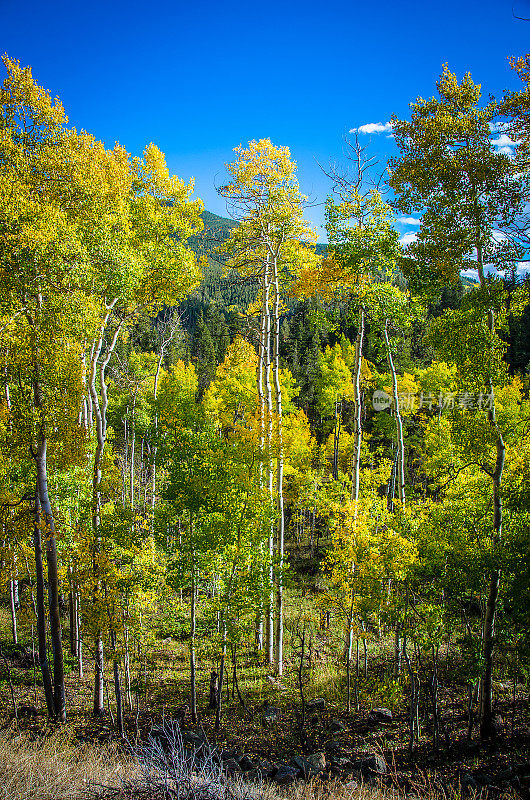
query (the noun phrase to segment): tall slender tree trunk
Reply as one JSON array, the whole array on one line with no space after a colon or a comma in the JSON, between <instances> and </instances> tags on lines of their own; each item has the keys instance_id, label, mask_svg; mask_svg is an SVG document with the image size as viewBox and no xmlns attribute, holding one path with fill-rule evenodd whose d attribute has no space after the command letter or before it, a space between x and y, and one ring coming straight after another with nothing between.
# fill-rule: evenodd
<instances>
[{"instance_id":1,"label":"tall slender tree trunk","mask_svg":"<svg viewBox=\"0 0 530 800\"><path fill-rule=\"evenodd\" d=\"M362 442L362 408L361 385L361 372L365 325L365 315L364 308L361 306L359 313L357 334L355 346L354 381L354 401L355 405L354 414L354 440L352 474L352 492L351 496L352 502L357 504L359 497L361 452ZM354 514L357 519L357 507L355 507Z\"/></svg>"},{"instance_id":2,"label":"tall slender tree trunk","mask_svg":"<svg viewBox=\"0 0 530 800\"><path fill-rule=\"evenodd\" d=\"M56 718L63 723L66 719L63 654L59 604L59 584L57 550L55 534L55 524L48 493L47 481L46 450L47 443L46 438L41 437L35 457L37 472L37 481L41 511L43 518L46 537L46 551L48 574L50 631L54 660L54 705Z\"/></svg>"},{"instance_id":3,"label":"tall slender tree trunk","mask_svg":"<svg viewBox=\"0 0 530 800\"><path fill-rule=\"evenodd\" d=\"M153 426L154 428L154 439L152 448L151 497L151 509L154 511L156 499L156 469L157 447L158 421L157 406L156 407L160 374L166 350L173 340L179 328L179 320L178 316L172 316L169 322L169 332L166 338L162 341L156 370L153 389L155 405Z\"/></svg>"},{"instance_id":4,"label":"tall slender tree trunk","mask_svg":"<svg viewBox=\"0 0 530 800\"><path fill-rule=\"evenodd\" d=\"M338 469L339 447L341 420L341 410L342 403L339 403L338 396L335 401L334 409L335 413L334 432L333 462L332 467L332 476L334 480L338 480Z\"/></svg>"},{"instance_id":5,"label":"tall slender tree trunk","mask_svg":"<svg viewBox=\"0 0 530 800\"><path fill-rule=\"evenodd\" d=\"M493 662L495 638L495 621L500 581L500 571L494 564L490 577L484 621L482 641L482 651L484 670L481 687L480 738L485 739L490 738L495 732L492 703ZM492 483L493 509L493 530L492 539L494 563L497 550L502 538L503 512L501 488L505 459L505 443L496 419L496 412L493 382L490 377L488 384L490 405L487 411L489 423L495 436L496 454L495 468L490 475ZM484 272L484 258L478 196L475 192L475 224L477 269L481 288L486 290L486 282ZM491 334L495 334L495 313L491 308L488 312L488 327Z\"/></svg>"},{"instance_id":6,"label":"tall slender tree trunk","mask_svg":"<svg viewBox=\"0 0 530 800\"><path fill-rule=\"evenodd\" d=\"M191 604L190 617L190 679L191 683L190 702L190 707L191 719L193 724L197 724L197 709L196 686L196 654L195 649L196 627L196 592L195 569L192 564Z\"/></svg>"},{"instance_id":7,"label":"tall slender tree trunk","mask_svg":"<svg viewBox=\"0 0 530 800\"><path fill-rule=\"evenodd\" d=\"M271 378L271 325L270 302L270 260L268 255L265 266L263 288L262 309L264 316L264 367L266 410L266 458L267 484L271 505L274 501L272 452L273 446L273 404ZM266 640L267 662L271 667L274 662L274 529L271 523L268 539L269 573L269 593L267 609L266 630L267 642Z\"/></svg>"},{"instance_id":8,"label":"tall slender tree trunk","mask_svg":"<svg viewBox=\"0 0 530 800\"><path fill-rule=\"evenodd\" d=\"M190 509L189 518L189 523L190 527L189 536L191 547L191 595L190 618L190 647L189 651L190 663L190 710L192 723L196 725L197 719L196 673L196 651L195 647L196 637L196 605L197 589L196 570L194 548L194 518Z\"/></svg>"},{"instance_id":9,"label":"tall slender tree trunk","mask_svg":"<svg viewBox=\"0 0 530 800\"><path fill-rule=\"evenodd\" d=\"M16 599L15 590L16 580L10 580L10 604L11 614L12 632L12 636L14 644L18 644L18 641L16 607Z\"/></svg>"},{"instance_id":10,"label":"tall slender tree trunk","mask_svg":"<svg viewBox=\"0 0 530 800\"><path fill-rule=\"evenodd\" d=\"M404 450L403 427L400 409L400 404L398 390L397 377L391 350L388 332L388 319L385 319L384 330L384 336L386 348L388 364L391 372L392 380L392 387L394 403L394 415L396 422L397 469L398 497L402 506L405 506L405 469Z\"/></svg>"},{"instance_id":11,"label":"tall slender tree trunk","mask_svg":"<svg viewBox=\"0 0 530 800\"><path fill-rule=\"evenodd\" d=\"M72 567L69 568L70 578L70 590L68 596L69 620L70 653L74 658L77 653L77 637L78 639L77 624L78 618L76 605L77 597L72 578Z\"/></svg>"},{"instance_id":12,"label":"tall slender tree trunk","mask_svg":"<svg viewBox=\"0 0 530 800\"><path fill-rule=\"evenodd\" d=\"M353 651L353 620L355 596L354 588L351 592L349 613L348 614L348 637L346 651L346 668L347 690L347 712L351 712L351 663Z\"/></svg>"},{"instance_id":13,"label":"tall slender tree trunk","mask_svg":"<svg viewBox=\"0 0 530 800\"><path fill-rule=\"evenodd\" d=\"M261 278L262 300L262 307L260 315L260 324L257 371L257 385L259 416L259 451L260 455L259 474L260 489L263 489L263 462L265 447L265 399L263 386L264 378L265 345L266 327L266 313L265 309L266 295L266 276L264 271ZM255 638L257 650L261 651L264 646L264 600L265 574L264 567L261 571L261 583L262 589L256 614ZM260 553L263 554L263 548Z\"/></svg>"},{"instance_id":14,"label":"tall slender tree trunk","mask_svg":"<svg viewBox=\"0 0 530 800\"><path fill-rule=\"evenodd\" d=\"M124 670L126 686L126 697L129 710L132 710L131 676L130 669L130 656L129 633L128 627L126 627L124 635L125 637L124 666Z\"/></svg>"},{"instance_id":15,"label":"tall slender tree trunk","mask_svg":"<svg viewBox=\"0 0 530 800\"><path fill-rule=\"evenodd\" d=\"M131 422L131 439L130 462L129 487L130 501L130 505L132 518L134 518L135 498L135 437L135 412L136 398L138 389L138 385L136 385L133 400Z\"/></svg>"},{"instance_id":16,"label":"tall slender tree trunk","mask_svg":"<svg viewBox=\"0 0 530 800\"><path fill-rule=\"evenodd\" d=\"M93 708L93 712L94 716L99 717L103 716L105 712L104 705L104 657L103 642L99 631L95 638L95 660Z\"/></svg>"},{"instance_id":17,"label":"tall slender tree trunk","mask_svg":"<svg viewBox=\"0 0 530 800\"><path fill-rule=\"evenodd\" d=\"M75 598L76 628L76 651L78 666L78 676L81 680L83 677L83 652L82 633L81 610L81 606L80 595L78 591L76 591Z\"/></svg>"},{"instance_id":18,"label":"tall slender tree trunk","mask_svg":"<svg viewBox=\"0 0 530 800\"><path fill-rule=\"evenodd\" d=\"M495 621L500 581L500 570L494 566L490 578L485 612L482 642L483 646L482 650L484 669L482 681L480 735L482 739L490 738L495 732L492 703L493 663L495 636ZM502 434L497 424L493 383L489 383L491 406L488 410L488 419L496 435L496 461L494 470L491 475L493 499L493 534L492 539L494 564L496 563L497 551L502 538L503 510L501 492L501 485L505 460L505 446ZM493 312L489 312L490 330L494 332L494 323Z\"/></svg>"},{"instance_id":19,"label":"tall slender tree trunk","mask_svg":"<svg viewBox=\"0 0 530 800\"><path fill-rule=\"evenodd\" d=\"M106 441L108 400L106 382L106 369L117 342L124 318L117 324L112 337L107 347L105 356L100 364L99 360L103 347L105 332L109 318L116 301L107 306L107 312L100 328L98 339L93 343L89 382L89 388L96 425L96 445L94 457L92 488L93 569L95 582L94 605L97 605L99 589L99 555L101 544L100 528L101 518L101 490L103 457ZM101 630L97 630L95 636L95 651L94 694L93 715L98 716L104 715L104 660L102 634ZM101 394L101 402L96 385L96 378L99 366L99 387Z\"/></svg>"},{"instance_id":20,"label":"tall slender tree trunk","mask_svg":"<svg viewBox=\"0 0 530 800\"><path fill-rule=\"evenodd\" d=\"M36 585L37 631L39 660L43 681L48 716L53 719L55 714L53 689L48 660L46 638L46 619L44 599L44 575L42 545L40 505L38 489L35 494L35 502L33 512L33 533L36 570Z\"/></svg>"},{"instance_id":21,"label":"tall slender tree trunk","mask_svg":"<svg viewBox=\"0 0 530 800\"><path fill-rule=\"evenodd\" d=\"M281 676L283 672L283 582L285 521L284 516L283 483L284 457L283 439L282 400L279 359L280 327L279 323L280 313L280 296L278 266L278 260L275 256L273 263L274 302L273 307L273 340L274 350L273 371L275 391L276 418L277 430L277 465L276 484L278 523L278 533L277 537L278 547L277 605L276 662L277 675Z\"/></svg>"},{"instance_id":22,"label":"tall slender tree trunk","mask_svg":"<svg viewBox=\"0 0 530 800\"><path fill-rule=\"evenodd\" d=\"M223 617L222 624L222 646L220 664L218 690L218 701L216 711L215 730L219 731L221 722L222 704L222 694L224 682L226 651L226 624Z\"/></svg>"},{"instance_id":23,"label":"tall slender tree trunk","mask_svg":"<svg viewBox=\"0 0 530 800\"><path fill-rule=\"evenodd\" d=\"M116 721L117 727L120 737L124 738L123 714L121 685L119 663L116 658L113 658L113 669L114 685L116 704ZM111 637L111 645L114 651L116 650L116 646L117 644L115 631L112 629L110 633Z\"/></svg>"}]
</instances>

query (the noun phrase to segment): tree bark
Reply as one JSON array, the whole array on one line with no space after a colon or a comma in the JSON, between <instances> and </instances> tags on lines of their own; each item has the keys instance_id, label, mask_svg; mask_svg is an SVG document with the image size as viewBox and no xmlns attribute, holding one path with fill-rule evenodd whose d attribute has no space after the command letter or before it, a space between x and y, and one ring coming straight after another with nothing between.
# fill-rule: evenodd
<instances>
[{"instance_id":1,"label":"tree bark","mask_svg":"<svg viewBox=\"0 0 530 800\"><path fill-rule=\"evenodd\" d=\"M54 697L47 653L46 634L46 620L44 600L44 577L41 530L40 507L39 494L36 490L33 514L34 518L33 525L33 533L36 569L36 588L37 598L36 602L37 612L37 631L39 660L43 681L48 716L53 719L55 715Z\"/></svg>"},{"instance_id":2,"label":"tree bark","mask_svg":"<svg viewBox=\"0 0 530 800\"><path fill-rule=\"evenodd\" d=\"M500 582L500 571L495 565L490 576L482 639L484 670L481 687L480 739L487 739L493 736L495 732L492 703L493 660L495 639L495 621ZM490 475L492 482L493 508L493 530L492 541L494 558L499 544L502 538L503 510L501 494L501 485L505 460L505 446L503 436L497 423L493 382L491 377L488 382L488 388L490 392L490 406L488 410L488 421L495 434L496 448L496 461L494 470ZM480 216L478 195L475 191L474 201L475 215L475 239L477 267L481 288L486 290L486 282L484 272L484 258L482 240L482 228ZM492 308L488 312L488 327L491 333L495 334L495 315Z\"/></svg>"},{"instance_id":3,"label":"tree bark","mask_svg":"<svg viewBox=\"0 0 530 800\"><path fill-rule=\"evenodd\" d=\"M394 403L394 415L396 422L397 467L398 498L403 507L405 504L405 472L404 451L403 428L400 407L396 372L392 356L388 332L388 319L385 319L384 330L384 336L386 348L388 364L391 372L392 380L392 387Z\"/></svg>"},{"instance_id":4,"label":"tree bark","mask_svg":"<svg viewBox=\"0 0 530 800\"><path fill-rule=\"evenodd\" d=\"M114 685L116 704L116 720L117 728L121 738L125 737L124 736L122 701L121 683L120 676L119 663L114 657L113 662L113 669ZM114 651L116 648L116 635L113 629L111 630L111 644Z\"/></svg>"},{"instance_id":5,"label":"tree bark","mask_svg":"<svg viewBox=\"0 0 530 800\"><path fill-rule=\"evenodd\" d=\"M352 492L351 496L352 502L357 503L359 498L360 467L362 440L362 410L361 387L360 383L365 324L365 314L364 309L362 306L359 312L358 329L355 347L354 380L354 399L355 405L354 428L354 447L352 471ZM355 519L357 518L357 506L354 511Z\"/></svg>"},{"instance_id":6,"label":"tree bark","mask_svg":"<svg viewBox=\"0 0 530 800\"><path fill-rule=\"evenodd\" d=\"M89 390L92 402L92 410L94 414L96 423L96 445L94 457L92 488L93 567L96 587L99 583L98 578L99 574L98 557L101 544L100 537L101 491L103 455L106 442L108 400L106 382L106 369L117 342L124 319L117 324L103 360L99 363L106 327L111 313L116 301L112 301L107 307L107 312L101 325L98 338L93 345L89 381ZM104 712L104 691L103 668L104 663L102 635L101 631L96 631L95 640L94 702L93 709L94 716L102 716ZM96 377L99 364L101 403L96 386ZM98 587L92 600L96 606Z\"/></svg>"},{"instance_id":7,"label":"tree bark","mask_svg":"<svg viewBox=\"0 0 530 800\"><path fill-rule=\"evenodd\" d=\"M59 584L57 550L55 534L55 524L48 493L47 482L46 451L47 442L45 437L41 437L35 457L37 472L37 483L46 536L46 551L48 574L50 631L54 660L54 706L56 718L62 722L66 721L63 655L59 603Z\"/></svg>"},{"instance_id":8,"label":"tree bark","mask_svg":"<svg viewBox=\"0 0 530 800\"><path fill-rule=\"evenodd\" d=\"M104 714L104 664L103 641L99 635L95 641L95 661L94 684L94 692L93 715L101 718Z\"/></svg>"},{"instance_id":9,"label":"tree bark","mask_svg":"<svg viewBox=\"0 0 530 800\"><path fill-rule=\"evenodd\" d=\"M193 724L197 724L197 710L196 687L196 657L195 648L196 626L196 588L194 568L192 564L191 604L190 617L190 679L191 683L190 706L191 719Z\"/></svg>"},{"instance_id":10,"label":"tree bark","mask_svg":"<svg viewBox=\"0 0 530 800\"><path fill-rule=\"evenodd\" d=\"M16 645L18 643L17 624L16 609L15 588L16 580L10 580L10 606L11 612L12 634L13 641Z\"/></svg>"},{"instance_id":11,"label":"tree bark","mask_svg":"<svg viewBox=\"0 0 530 800\"><path fill-rule=\"evenodd\" d=\"M223 628L221 658L220 662L219 679L217 698L217 703L215 725L215 730L219 731L220 727L222 707L222 696L224 677L225 669L226 647L226 625L223 619L222 624Z\"/></svg>"},{"instance_id":12,"label":"tree bark","mask_svg":"<svg viewBox=\"0 0 530 800\"><path fill-rule=\"evenodd\" d=\"M271 506L274 501L272 452L273 444L273 405L271 379L271 325L270 302L270 272L269 255L264 268L262 308L264 316L264 368L266 408L267 412L266 441L267 483ZM270 667L274 662L274 530L271 522L268 540L269 570L269 594L267 607L266 630L266 641L267 661Z\"/></svg>"},{"instance_id":13,"label":"tree bark","mask_svg":"<svg viewBox=\"0 0 530 800\"><path fill-rule=\"evenodd\" d=\"M283 414L280 375L279 353L280 335L279 321L280 315L280 296L278 266L278 260L275 256L273 263L274 302L273 307L273 344L274 350L273 371L275 391L275 402L277 433L277 462L276 485L278 521L277 535L278 559L277 593L276 670L279 677L283 674L283 582L285 521L284 516L283 481L284 457L282 419Z\"/></svg>"}]
</instances>

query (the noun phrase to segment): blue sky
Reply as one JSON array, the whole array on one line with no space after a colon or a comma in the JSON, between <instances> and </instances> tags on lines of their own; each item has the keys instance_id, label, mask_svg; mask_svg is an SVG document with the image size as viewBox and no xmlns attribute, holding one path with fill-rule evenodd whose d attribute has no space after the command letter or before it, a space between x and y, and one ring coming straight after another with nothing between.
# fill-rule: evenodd
<instances>
[{"instance_id":1,"label":"blue sky","mask_svg":"<svg viewBox=\"0 0 530 800\"><path fill-rule=\"evenodd\" d=\"M216 195L215 184L223 181L223 164L233 158L232 148L255 138L270 137L275 144L288 145L299 166L300 186L315 204L306 215L322 234L322 205L331 185L318 166L341 160L344 151L343 138L351 128L374 122L386 123L392 113L407 117L409 101L432 95L444 61L460 76L469 70L487 93L500 94L504 88L516 88L519 82L508 66L508 57L529 51L530 24L514 17L530 17L530 0L445 0L441 2L380 0L376 3L335 0L252 3L236 1L230 3L165 1L67 3L63 1L0 0L0 49L25 64L31 64L37 81L62 99L72 125L87 130L110 146L117 140L135 155L152 140L165 152L171 170L183 178L196 177L196 191L211 212L225 214L224 201ZM361 137L383 161L392 150L393 142L383 133ZM400 225L402 234L412 228Z\"/></svg>"}]
</instances>

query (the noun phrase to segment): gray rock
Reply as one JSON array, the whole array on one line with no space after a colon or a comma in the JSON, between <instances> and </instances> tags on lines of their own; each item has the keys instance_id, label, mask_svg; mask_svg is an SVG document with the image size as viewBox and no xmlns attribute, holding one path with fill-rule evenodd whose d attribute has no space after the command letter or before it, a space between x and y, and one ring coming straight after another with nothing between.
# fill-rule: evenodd
<instances>
[{"instance_id":1,"label":"gray rock","mask_svg":"<svg viewBox=\"0 0 530 800\"><path fill-rule=\"evenodd\" d=\"M206 743L206 739L203 733L193 731L189 731L182 734L182 741L185 747L188 747L192 749L199 749Z\"/></svg>"},{"instance_id":2,"label":"gray rock","mask_svg":"<svg viewBox=\"0 0 530 800\"><path fill-rule=\"evenodd\" d=\"M326 703L325 699L321 698L317 698L309 701L305 704L308 710L322 710L326 707Z\"/></svg>"},{"instance_id":3,"label":"gray rock","mask_svg":"<svg viewBox=\"0 0 530 800\"><path fill-rule=\"evenodd\" d=\"M261 783L264 777L265 777L261 771L257 769L252 770L244 772L244 778L245 782Z\"/></svg>"},{"instance_id":4,"label":"gray rock","mask_svg":"<svg viewBox=\"0 0 530 800\"><path fill-rule=\"evenodd\" d=\"M273 781L279 785L289 785L295 781L298 773L298 770L295 768L284 764L280 764L277 771L274 776Z\"/></svg>"},{"instance_id":5,"label":"gray rock","mask_svg":"<svg viewBox=\"0 0 530 800\"><path fill-rule=\"evenodd\" d=\"M344 732L346 729L345 725L339 720L332 720L330 727L330 731L333 733L337 733Z\"/></svg>"},{"instance_id":6,"label":"gray rock","mask_svg":"<svg viewBox=\"0 0 530 800\"><path fill-rule=\"evenodd\" d=\"M36 717L38 713L37 708L33 705L19 705L18 708L18 713L19 717Z\"/></svg>"},{"instance_id":7,"label":"gray rock","mask_svg":"<svg viewBox=\"0 0 530 800\"><path fill-rule=\"evenodd\" d=\"M359 771L362 777L368 779L377 775L382 775L387 774L388 770L386 763L383 757L376 753L367 753L361 755L355 759L352 758L350 764L353 769Z\"/></svg>"},{"instance_id":8,"label":"gray rock","mask_svg":"<svg viewBox=\"0 0 530 800\"><path fill-rule=\"evenodd\" d=\"M344 786L344 789L347 791L352 792L356 791L360 788L360 784L355 780L350 780L352 781L348 781Z\"/></svg>"},{"instance_id":9,"label":"gray rock","mask_svg":"<svg viewBox=\"0 0 530 800\"><path fill-rule=\"evenodd\" d=\"M331 753L336 753L340 752L341 746L340 742L336 740L328 740L330 741L326 742L325 747L326 751L330 752Z\"/></svg>"},{"instance_id":10,"label":"gray rock","mask_svg":"<svg viewBox=\"0 0 530 800\"><path fill-rule=\"evenodd\" d=\"M249 756L243 755L238 759L239 765L243 772L248 772L256 769L256 764L251 760Z\"/></svg>"},{"instance_id":11,"label":"gray rock","mask_svg":"<svg viewBox=\"0 0 530 800\"><path fill-rule=\"evenodd\" d=\"M392 722L393 717L390 709L384 708L375 708L370 711L368 718L368 722L387 723Z\"/></svg>"},{"instance_id":12,"label":"gray rock","mask_svg":"<svg viewBox=\"0 0 530 800\"><path fill-rule=\"evenodd\" d=\"M322 771L326 770L326 757L324 751L320 751L311 754L306 757L306 759L312 766L315 770Z\"/></svg>"},{"instance_id":13,"label":"gray rock","mask_svg":"<svg viewBox=\"0 0 530 800\"><path fill-rule=\"evenodd\" d=\"M318 753L307 757L297 756L292 759L291 765L292 765L298 769L301 778L308 779L314 777L318 777L325 769L326 764L324 753Z\"/></svg>"},{"instance_id":14,"label":"gray rock","mask_svg":"<svg viewBox=\"0 0 530 800\"><path fill-rule=\"evenodd\" d=\"M242 771L241 767L235 758L231 758L223 761L223 768L227 774L232 775L241 773Z\"/></svg>"},{"instance_id":15,"label":"gray rock","mask_svg":"<svg viewBox=\"0 0 530 800\"><path fill-rule=\"evenodd\" d=\"M471 774L467 773L463 773L460 777L459 783L463 793L468 795L472 795L476 794L479 790L479 786L477 782Z\"/></svg>"},{"instance_id":16,"label":"gray rock","mask_svg":"<svg viewBox=\"0 0 530 800\"><path fill-rule=\"evenodd\" d=\"M272 727L279 720L281 716L281 711L277 708L267 706L262 713L261 723L263 727L268 728Z\"/></svg>"},{"instance_id":17,"label":"gray rock","mask_svg":"<svg viewBox=\"0 0 530 800\"><path fill-rule=\"evenodd\" d=\"M335 767L343 771L352 765L348 757L332 757L332 767Z\"/></svg>"},{"instance_id":18,"label":"gray rock","mask_svg":"<svg viewBox=\"0 0 530 800\"><path fill-rule=\"evenodd\" d=\"M270 762L266 759L255 759L256 771L260 773L263 777L269 777L275 774L277 768Z\"/></svg>"}]
</instances>

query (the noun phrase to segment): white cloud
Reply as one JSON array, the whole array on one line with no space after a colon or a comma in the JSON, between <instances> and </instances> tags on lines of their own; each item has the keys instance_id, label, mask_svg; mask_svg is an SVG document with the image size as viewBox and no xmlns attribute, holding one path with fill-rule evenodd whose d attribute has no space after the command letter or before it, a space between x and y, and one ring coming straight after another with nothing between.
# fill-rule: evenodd
<instances>
[{"instance_id":1,"label":"white cloud","mask_svg":"<svg viewBox=\"0 0 530 800\"><path fill-rule=\"evenodd\" d=\"M520 276L525 276L530 273L530 264L527 262L520 262L518 263L517 274Z\"/></svg>"},{"instance_id":2,"label":"white cloud","mask_svg":"<svg viewBox=\"0 0 530 800\"><path fill-rule=\"evenodd\" d=\"M412 242L416 241L417 237L417 234L413 232L407 232L399 239L400 243L404 246L405 246L412 243Z\"/></svg>"},{"instance_id":3,"label":"white cloud","mask_svg":"<svg viewBox=\"0 0 530 800\"><path fill-rule=\"evenodd\" d=\"M421 220L411 217L401 217L396 219L396 221L402 225L417 226L421 224Z\"/></svg>"},{"instance_id":4,"label":"white cloud","mask_svg":"<svg viewBox=\"0 0 530 800\"><path fill-rule=\"evenodd\" d=\"M492 239L496 242L501 242L506 240L507 236L502 231L494 230L492 233Z\"/></svg>"},{"instance_id":5,"label":"white cloud","mask_svg":"<svg viewBox=\"0 0 530 800\"><path fill-rule=\"evenodd\" d=\"M461 275L467 277L472 278L476 280L478 280L478 270L474 269L465 269L467 270L462 270Z\"/></svg>"},{"instance_id":6,"label":"white cloud","mask_svg":"<svg viewBox=\"0 0 530 800\"><path fill-rule=\"evenodd\" d=\"M516 146L517 142L513 141L506 133L501 133L498 138L490 140L492 145L497 148L497 152L502 153L508 155L513 155L515 144Z\"/></svg>"},{"instance_id":7,"label":"white cloud","mask_svg":"<svg viewBox=\"0 0 530 800\"><path fill-rule=\"evenodd\" d=\"M350 129L349 133L371 134L374 133L384 133L388 132L392 130L392 123L388 122L384 124L380 122L374 123L367 123L362 125L357 128Z\"/></svg>"}]
</instances>

